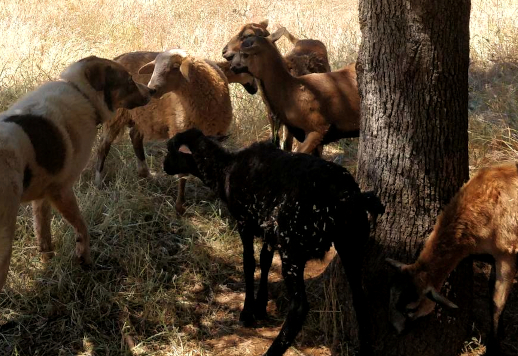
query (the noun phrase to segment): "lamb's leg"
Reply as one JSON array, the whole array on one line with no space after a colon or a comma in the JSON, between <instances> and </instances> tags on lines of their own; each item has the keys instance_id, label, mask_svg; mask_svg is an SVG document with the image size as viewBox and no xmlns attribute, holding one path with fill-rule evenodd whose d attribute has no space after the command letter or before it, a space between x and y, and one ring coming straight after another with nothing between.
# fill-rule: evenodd
<instances>
[{"instance_id":1,"label":"lamb's leg","mask_svg":"<svg viewBox=\"0 0 518 356\"><path fill-rule=\"evenodd\" d=\"M240 231L240 235L243 247L243 263L245 283L245 297L244 306L241 312L239 321L248 327L253 325L255 321L254 316L254 275L256 264L253 247L253 234L248 231L243 227Z\"/></svg>"},{"instance_id":2,"label":"lamb's leg","mask_svg":"<svg viewBox=\"0 0 518 356\"><path fill-rule=\"evenodd\" d=\"M187 175L182 174L178 174L178 192L177 199L175 205L175 209L179 215L183 215L185 212L185 206L184 208L185 200L185 193L186 179Z\"/></svg>"},{"instance_id":3,"label":"lamb's leg","mask_svg":"<svg viewBox=\"0 0 518 356\"><path fill-rule=\"evenodd\" d=\"M148 166L147 166L145 158L145 154L143 140L143 135L136 127L132 127L129 134L135 154L137 158L137 170L138 176L144 178L150 175Z\"/></svg>"},{"instance_id":4,"label":"lamb's leg","mask_svg":"<svg viewBox=\"0 0 518 356\"><path fill-rule=\"evenodd\" d=\"M284 137L283 150L290 152L292 151L293 143L293 136L285 126L284 128Z\"/></svg>"},{"instance_id":5,"label":"lamb's leg","mask_svg":"<svg viewBox=\"0 0 518 356\"><path fill-rule=\"evenodd\" d=\"M500 342L504 329L500 320L500 318L505 308L506 302L512 287L514 278L517 270L516 261L516 256L512 255L495 257L495 282L493 290L492 305L492 330L487 345L487 350L486 355L500 355Z\"/></svg>"},{"instance_id":6,"label":"lamb's leg","mask_svg":"<svg viewBox=\"0 0 518 356\"><path fill-rule=\"evenodd\" d=\"M273 248L269 247L268 243L264 243L261 251L260 258L260 262L261 274L259 287L255 304L255 308L254 313L256 319L261 320L266 318L267 314L266 310L268 301L268 276L272 263L274 252Z\"/></svg>"},{"instance_id":7,"label":"lamb's leg","mask_svg":"<svg viewBox=\"0 0 518 356\"><path fill-rule=\"evenodd\" d=\"M353 303L359 328L360 354L363 356L373 354L370 338L370 331L368 307L362 285L362 269L364 253L369 236L369 225L366 214L362 211L362 215L357 217L351 216L350 219L351 223L344 227L344 231L348 231L351 237L356 241L354 247L345 245L343 241L353 241L350 239L344 239L340 237L334 240L334 245L336 250L339 255L346 274L351 291Z\"/></svg>"},{"instance_id":8,"label":"lamb's leg","mask_svg":"<svg viewBox=\"0 0 518 356\"><path fill-rule=\"evenodd\" d=\"M283 355L285 351L289 348L300 331L308 313L309 309L305 290L304 277L304 270L305 262L295 262L289 259L293 256L288 256L281 251L282 267L282 272L290 301L288 314L280 332L264 356L274 356Z\"/></svg>"},{"instance_id":9,"label":"lamb's leg","mask_svg":"<svg viewBox=\"0 0 518 356\"><path fill-rule=\"evenodd\" d=\"M116 117L112 120L103 124L103 131L100 144L97 149L97 158L95 178L95 182L96 186L100 188L102 184L102 175L104 168L105 161L110 150L112 143L128 123L128 113L121 109L117 111Z\"/></svg>"},{"instance_id":10,"label":"lamb's leg","mask_svg":"<svg viewBox=\"0 0 518 356\"><path fill-rule=\"evenodd\" d=\"M297 152L310 154L313 150L319 146L322 141L323 137L319 132L313 131L306 135L304 142L299 145L297 149Z\"/></svg>"},{"instance_id":11,"label":"lamb's leg","mask_svg":"<svg viewBox=\"0 0 518 356\"><path fill-rule=\"evenodd\" d=\"M91 263L89 236L86 225L79 209L72 187L70 187L58 192L49 197L51 202L54 206L75 230L76 232L76 255L80 263L84 265L90 265Z\"/></svg>"},{"instance_id":12,"label":"lamb's leg","mask_svg":"<svg viewBox=\"0 0 518 356\"><path fill-rule=\"evenodd\" d=\"M47 199L42 199L38 200L34 200L32 203L34 229L36 237L38 244L38 249L41 254L41 257L44 262L46 262L51 259L54 255L52 243L51 238L51 207Z\"/></svg>"}]
</instances>

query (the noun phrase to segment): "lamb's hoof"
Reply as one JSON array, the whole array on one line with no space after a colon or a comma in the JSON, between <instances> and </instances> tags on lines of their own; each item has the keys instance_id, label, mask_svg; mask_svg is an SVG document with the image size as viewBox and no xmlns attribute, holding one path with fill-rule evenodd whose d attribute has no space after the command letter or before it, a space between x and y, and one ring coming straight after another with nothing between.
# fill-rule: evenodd
<instances>
[{"instance_id":1,"label":"lamb's hoof","mask_svg":"<svg viewBox=\"0 0 518 356\"><path fill-rule=\"evenodd\" d=\"M175 206L175 211L176 209L177 214L181 216L184 215L186 210L183 204L184 203L177 203Z\"/></svg>"},{"instance_id":2,"label":"lamb's hoof","mask_svg":"<svg viewBox=\"0 0 518 356\"><path fill-rule=\"evenodd\" d=\"M43 263L47 263L48 262L53 258L55 254L54 251L44 251L46 252L41 252L41 259Z\"/></svg>"},{"instance_id":3,"label":"lamb's hoof","mask_svg":"<svg viewBox=\"0 0 518 356\"><path fill-rule=\"evenodd\" d=\"M150 175L150 173L148 169L138 169L138 174L139 178L148 178Z\"/></svg>"},{"instance_id":4,"label":"lamb's hoof","mask_svg":"<svg viewBox=\"0 0 518 356\"><path fill-rule=\"evenodd\" d=\"M248 311L243 310L241 312L239 320L240 324L244 326L245 327L252 327L256 325L256 322L253 313Z\"/></svg>"}]
</instances>

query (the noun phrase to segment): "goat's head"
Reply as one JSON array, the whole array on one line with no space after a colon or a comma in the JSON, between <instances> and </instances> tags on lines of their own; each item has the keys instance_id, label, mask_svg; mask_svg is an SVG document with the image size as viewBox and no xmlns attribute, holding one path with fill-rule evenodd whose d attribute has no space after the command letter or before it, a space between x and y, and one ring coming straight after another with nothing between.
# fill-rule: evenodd
<instances>
[{"instance_id":1,"label":"goat's head","mask_svg":"<svg viewBox=\"0 0 518 356\"><path fill-rule=\"evenodd\" d=\"M459 308L437 291L437 290L428 280L424 272L420 272L416 270L414 265L407 265L392 259L385 260L395 269L396 275L390 289L389 315L390 321L399 334L406 328L406 324L420 317L430 314L433 310L436 303L449 308Z\"/></svg>"},{"instance_id":2,"label":"goat's head","mask_svg":"<svg viewBox=\"0 0 518 356\"><path fill-rule=\"evenodd\" d=\"M271 64L264 58L261 58L267 53L278 52L274 44L285 32L285 28L283 26L267 37L251 36L245 39L242 43L238 52L233 57L231 63L231 69L236 73L248 73L261 80L261 74L263 71L263 66Z\"/></svg>"},{"instance_id":3,"label":"goat's head","mask_svg":"<svg viewBox=\"0 0 518 356\"><path fill-rule=\"evenodd\" d=\"M231 61L236 54L238 53L242 43L247 37L253 36L266 37L270 35L269 31L267 29L268 24L268 20L266 19L258 23L249 23L242 26L237 34L231 38L227 45L223 48L222 55L227 61Z\"/></svg>"},{"instance_id":4,"label":"goat's head","mask_svg":"<svg viewBox=\"0 0 518 356\"><path fill-rule=\"evenodd\" d=\"M174 49L160 53L153 61L152 61L143 66L139 70L139 74L152 74L151 78L148 84L149 89L155 90L154 97L160 97L169 92L177 90L182 84L189 81L189 70L191 63L191 57L188 56L186 52L180 49Z\"/></svg>"}]
</instances>

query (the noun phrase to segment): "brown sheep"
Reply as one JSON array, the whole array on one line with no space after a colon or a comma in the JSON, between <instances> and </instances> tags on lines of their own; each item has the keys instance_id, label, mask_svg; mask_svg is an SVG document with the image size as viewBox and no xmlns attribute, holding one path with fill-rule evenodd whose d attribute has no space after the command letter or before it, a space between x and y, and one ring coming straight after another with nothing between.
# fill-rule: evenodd
<instances>
[{"instance_id":1,"label":"brown sheep","mask_svg":"<svg viewBox=\"0 0 518 356\"><path fill-rule=\"evenodd\" d=\"M493 291L491 335L487 343L488 354L499 355L499 336L503 330L500 326L499 320L503 311L517 271L518 263L518 166L514 163L482 169L461 188L439 217L434 228L416 262L409 265L390 259L386 259L396 270L398 275L391 288L390 313L391 322L398 332L404 331L406 323L431 313L436 303L457 309L457 306L443 296L439 292L450 272L465 258L471 255L489 255L495 258L490 286Z\"/></svg>"},{"instance_id":2,"label":"brown sheep","mask_svg":"<svg viewBox=\"0 0 518 356\"><path fill-rule=\"evenodd\" d=\"M340 70L327 73L317 73L296 77L292 76L288 70L284 60L274 44L286 31L282 28L268 37L250 36L242 43L240 52L233 57L232 68L236 73L248 73L261 81L264 93L273 112L277 113L277 117L301 143L296 151L305 153L320 152L324 144L346 137L355 137L359 136L360 120L360 102L354 65L347 66Z\"/></svg>"},{"instance_id":3,"label":"brown sheep","mask_svg":"<svg viewBox=\"0 0 518 356\"><path fill-rule=\"evenodd\" d=\"M327 49L321 41L310 39L298 39L286 30L283 33L295 46L284 58L287 67L291 74L296 77L307 74L314 73L323 73L331 71L328 59ZM238 53L242 43L247 37L252 36L268 37L270 34L267 28L268 24L268 20L264 20L258 23L249 23L242 26L237 34L231 38L223 50L223 57L229 61L233 59L234 55ZM272 112L268 97L265 94L260 82L261 90L261 95L269 114L267 116L271 127L272 135L272 139L277 145L279 142L278 132L282 121L278 116L282 113ZM284 149L291 151L293 136L285 130L285 134Z\"/></svg>"},{"instance_id":4,"label":"brown sheep","mask_svg":"<svg viewBox=\"0 0 518 356\"><path fill-rule=\"evenodd\" d=\"M217 63L206 60L201 60L188 56L181 50L174 50L179 54L178 59L185 59L184 67L189 68L189 81L180 74L171 80L177 83L177 87L173 92L169 92L160 97L154 97L147 106L133 110L118 110L116 117L103 125L103 134L97 152L96 183L99 187L102 182L102 174L105 160L111 145L115 139L126 126L131 126L130 136L137 159L139 177L145 177L149 175L149 170L145 160L143 140L165 140L177 133L192 127L196 127L209 134L223 134L228 130L232 117L228 84L228 80L241 83L250 91L254 89L255 82L251 76L232 73L228 62ZM135 81L147 84L151 76L147 74L138 74L138 69L156 59L160 52L132 52L116 57L115 61L121 64L132 74ZM178 197L176 208L179 213L183 212L185 180L180 179ZM207 95L216 98L207 105ZM174 73L179 73L177 68ZM225 74L229 75L228 79Z\"/></svg>"}]
</instances>

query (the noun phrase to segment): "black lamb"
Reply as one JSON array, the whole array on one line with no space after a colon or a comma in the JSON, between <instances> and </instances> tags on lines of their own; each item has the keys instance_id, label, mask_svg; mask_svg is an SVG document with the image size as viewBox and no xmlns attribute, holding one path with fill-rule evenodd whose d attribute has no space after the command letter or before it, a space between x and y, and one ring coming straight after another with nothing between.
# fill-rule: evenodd
<instances>
[{"instance_id":1,"label":"black lamb","mask_svg":"<svg viewBox=\"0 0 518 356\"><path fill-rule=\"evenodd\" d=\"M371 354L371 347L367 339L368 332L366 308L361 281L361 269L364 247L369 235L369 225L366 211L381 212L379 202L366 194L362 194L353 177L345 168L313 156L282 151L269 142L259 142L236 152L229 152L213 139L206 137L196 128L178 134L168 141L168 153L164 163L164 170L170 175L188 173L196 176L216 192L227 205L232 216L236 219L243 246L243 257L246 292L244 306L239 319L248 327L257 319L265 317L268 296L267 287L268 272L271 266L274 250L278 250L282 263L282 272L290 300L288 315L279 334L265 355L283 355L301 329L309 309L304 284L304 268L308 259L323 258L333 243L342 261L353 294L353 303L360 329L360 347L363 355ZM254 236L263 237L264 243L260 257L261 277L257 300L254 301L254 272L256 265L253 249Z\"/></svg>"}]
</instances>

